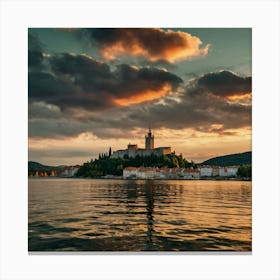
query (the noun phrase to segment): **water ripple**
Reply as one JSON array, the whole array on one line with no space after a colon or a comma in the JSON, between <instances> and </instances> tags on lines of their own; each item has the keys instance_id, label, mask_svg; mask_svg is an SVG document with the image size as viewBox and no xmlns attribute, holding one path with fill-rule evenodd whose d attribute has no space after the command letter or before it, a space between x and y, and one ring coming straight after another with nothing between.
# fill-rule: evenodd
<instances>
[{"instance_id":1,"label":"water ripple","mask_svg":"<svg viewBox=\"0 0 280 280\"><path fill-rule=\"evenodd\" d=\"M64 179L47 179L29 179L29 191L28 195L29 207L28 247L30 251L251 251L252 222L251 207L252 199L251 182L223 181L145 181Z\"/></svg>"}]
</instances>

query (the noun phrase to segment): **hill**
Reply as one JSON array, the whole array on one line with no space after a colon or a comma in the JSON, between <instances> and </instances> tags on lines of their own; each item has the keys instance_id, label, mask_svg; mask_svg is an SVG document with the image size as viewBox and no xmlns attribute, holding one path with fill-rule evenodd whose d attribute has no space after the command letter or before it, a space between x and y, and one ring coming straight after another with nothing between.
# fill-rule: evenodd
<instances>
[{"instance_id":1,"label":"hill","mask_svg":"<svg viewBox=\"0 0 280 280\"><path fill-rule=\"evenodd\" d=\"M201 163L201 165L205 165L222 166L242 165L251 165L252 163L252 152L250 151L248 152L226 155L212 158L205 161Z\"/></svg>"},{"instance_id":2,"label":"hill","mask_svg":"<svg viewBox=\"0 0 280 280\"><path fill-rule=\"evenodd\" d=\"M127 158L110 158L108 155L104 155L98 159L92 160L89 162L84 163L78 171L76 175L80 177L98 177L108 175L112 175L119 176L123 174L123 169L126 167L160 167L158 168L166 167L170 168L179 167L188 167L195 166L194 162L189 162L180 155L171 154L162 156L157 156L153 154L149 156L139 156Z\"/></svg>"},{"instance_id":3,"label":"hill","mask_svg":"<svg viewBox=\"0 0 280 280\"><path fill-rule=\"evenodd\" d=\"M49 166L41 164L37 162L32 161L28 161L28 171L33 172L37 171L41 172L44 171L48 172L52 170L58 170L63 169L63 166Z\"/></svg>"}]
</instances>

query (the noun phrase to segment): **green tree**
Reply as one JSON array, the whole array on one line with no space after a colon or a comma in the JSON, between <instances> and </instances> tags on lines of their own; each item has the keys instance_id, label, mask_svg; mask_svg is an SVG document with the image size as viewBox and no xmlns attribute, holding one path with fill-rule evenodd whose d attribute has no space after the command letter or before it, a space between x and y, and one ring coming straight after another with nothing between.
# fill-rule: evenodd
<instances>
[{"instance_id":1,"label":"green tree","mask_svg":"<svg viewBox=\"0 0 280 280\"><path fill-rule=\"evenodd\" d=\"M243 165L239 167L237 173L237 174L239 177L250 178L252 177L252 169L251 165Z\"/></svg>"}]
</instances>

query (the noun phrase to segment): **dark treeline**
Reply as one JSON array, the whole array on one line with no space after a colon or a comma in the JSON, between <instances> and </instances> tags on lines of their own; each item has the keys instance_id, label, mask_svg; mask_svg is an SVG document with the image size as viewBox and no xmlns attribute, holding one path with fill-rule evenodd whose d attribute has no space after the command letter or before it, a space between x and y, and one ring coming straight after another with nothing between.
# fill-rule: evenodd
<instances>
[{"instance_id":1,"label":"dark treeline","mask_svg":"<svg viewBox=\"0 0 280 280\"><path fill-rule=\"evenodd\" d=\"M172 154L160 156L153 155L147 156L138 156L131 158L125 157L124 159L118 158L111 158L106 154L101 154L98 159L92 160L83 164L77 172L76 176L85 177L98 177L110 174L119 176L122 175L124 168L129 166L134 167L160 167L158 168L166 167L170 168L179 167L196 167L195 162L189 162L180 155Z\"/></svg>"},{"instance_id":2,"label":"dark treeline","mask_svg":"<svg viewBox=\"0 0 280 280\"><path fill-rule=\"evenodd\" d=\"M239 167L238 170L237 174L239 177L246 178L252 178L252 166L250 165L243 165Z\"/></svg>"}]
</instances>

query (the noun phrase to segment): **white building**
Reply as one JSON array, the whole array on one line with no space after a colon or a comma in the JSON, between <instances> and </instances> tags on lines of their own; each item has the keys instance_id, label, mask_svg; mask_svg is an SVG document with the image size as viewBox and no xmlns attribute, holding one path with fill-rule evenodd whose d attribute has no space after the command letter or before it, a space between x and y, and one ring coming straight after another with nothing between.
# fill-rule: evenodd
<instances>
[{"instance_id":1,"label":"white building","mask_svg":"<svg viewBox=\"0 0 280 280\"><path fill-rule=\"evenodd\" d=\"M77 165L73 166L69 166L65 167L61 174L59 175L67 177L71 177L75 176L75 175L79 169L80 167L80 165Z\"/></svg>"},{"instance_id":2,"label":"white building","mask_svg":"<svg viewBox=\"0 0 280 280\"><path fill-rule=\"evenodd\" d=\"M230 166L228 167L219 167L219 176L222 177L235 177L237 176L238 168L240 167L236 166Z\"/></svg>"},{"instance_id":3,"label":"white building","mask_svg":"<svg viewBox=\"0 0 280 280\"><path fill-rule=\"evenodd\" d=\"M160 172L158 168L148 167L145 168L143 167L139 168L138 171L137 178L142 179L156 179L160 178Z\"/></svg>"},{"instance_id":4,"label":"white building","mask_svg":"<svg viewBox=\"0 0 280 280\"><path fill-rule=\"evenodd\" d=\"M237 176L237 174L239 166L229 166L231 167L227 167L228 176L233 177Z\"/></svg>"},{"instance_id":5,"label":"white building","mask_svg":"<svg viewBox=\"0 0 280 280\"><path fill-rule=\"evenodd\" d=\"M126 167L123 171L123 178L125 179L129 178L148 179L199 179L200 177L200 173L198 169L188 168L165 168L145 167Z\"/></svg>"},{"instance_id":6,"label":"white building","mask_svg":"<svg viewBox=\"0 0 280 280\"><path fill-rule=\"evenodd\" d=\"M138 172L138 168L134 167L127 167L123 169L123 177L124 179L129 178L137 177Z\"/></svg>"},{"instance_id":7,"label":"white building","mask_svg":"<svg viewBox=\"0 0 280 280\"><path fill-rule=\"evenodd\" d=\"M200 176L203 177L211 177L213 173L213 168L209 166L204 166L200 167Z\"/></svg>"},{"instance_id":8,"label":"white building","mask_svg":"<svg viewBox=\"0 0 280 280\"><path fill-rule=\"evenodd\" d=\"M183 178L186 179L199 179L200 177L200 171L198 169L190 168L184 168L183 171Z\"/></svg>"},{"instance_id":9,"label":"white building","mask_svg":"<svg viewBox=\"0 0 280 280\"><path fill-rule=\"evenodd\" d=\"M125 179L129 178L146 179L160 179L162 174L159 168L151 167L125 167L123 171L123 178Z\"/></svg>"}]
</instances>

